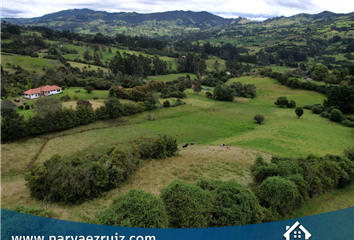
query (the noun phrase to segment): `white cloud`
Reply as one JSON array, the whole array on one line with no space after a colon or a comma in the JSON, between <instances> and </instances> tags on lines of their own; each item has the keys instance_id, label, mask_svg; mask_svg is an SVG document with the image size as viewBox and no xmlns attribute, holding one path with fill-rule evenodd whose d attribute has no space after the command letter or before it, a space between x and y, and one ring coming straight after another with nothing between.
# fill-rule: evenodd
<instances>
[{"instance_id":1,"label":"white cloud","mask_svg":"<svg viewBox=\"0 0 354 240\"><path fill-rule=\"evenodd\" d=\"M347 0L336 0L334 5L333 1L313 0L291 0L287 1L281 0L250 0L246 1L236 0L232 1L228 0L182 0L178 1L162 0L151 1L147 0L131 0L127 1L115 0L102 1L92 0L76 0L72 1L66 0L54 0L50 1L44 0L3 0L2 5L2 17L38 17L46 14L68 9L79 8L88 8L94 10L98 10L110 12L122 12L120 11L130 12L134 11L139 13L160 12L176 10L207 11L223 17L238 17L240 13L244 16L249 15L257 15L265 17L270 16L281 16L279 15L289 16L300 13L318 13L326 10L338 13L348 13L354 11L354 4Z\"/></svg>"}]
</instances>

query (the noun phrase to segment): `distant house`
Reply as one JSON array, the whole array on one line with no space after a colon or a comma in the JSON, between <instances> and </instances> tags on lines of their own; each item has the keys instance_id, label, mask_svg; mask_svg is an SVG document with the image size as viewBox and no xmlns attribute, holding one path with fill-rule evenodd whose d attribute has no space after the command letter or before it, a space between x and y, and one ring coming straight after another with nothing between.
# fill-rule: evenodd
<instances>
[{"instance_id":1,"label":"distant house","mask_svg":"<svg viewBox=\"0 0 354 240\"><path fill-rule=\"evenodd\" d=\"M22 93L25 98L29 98L31 99L36 98L42 96L46 96L54 94L62 93L61 87L55 86L56 85L52 86L46 85L46 86L33 89L28 90Z\"/></svg>"}]
</instances>

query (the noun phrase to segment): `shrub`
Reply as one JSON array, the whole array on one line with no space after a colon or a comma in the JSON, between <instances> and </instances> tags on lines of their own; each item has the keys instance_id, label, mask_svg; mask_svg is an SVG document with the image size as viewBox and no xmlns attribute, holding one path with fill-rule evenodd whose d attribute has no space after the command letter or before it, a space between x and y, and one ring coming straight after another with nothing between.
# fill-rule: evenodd
<instances>
[{"instance_id":1,"label":"shrub","mask_svg":"<svg viewBox=\"0 0 354 240\"><path fill-rule=\"evenodd\" d=\"M263 115L259 114L258 114L254 116L254 120L259 124L261 124L265 119L265 117Z\"/></svg>"},{"instance_id":2,"label":"shrub","mask_svg":"<svg viewBox=\"0 0 354 240\"><path fill-rule=\"evenodd\" d=\"M197 186L186 183L179 180L175 180L167 186L161 190L161 197L165 205L166 210L169 217L170 227L175 228L197 228L208 227L212 219L213 210L214 211L209 192L203 190Z\"/></svg>"},{"instance_id":3,"label":"shrub","mask_svg":"<svg viewBox=\"0 0 354 240\"><path fill-rule=\"evenodd\" d=\"M76 104L78 105L76 106L80 105L84 105L84 106L92 108L92 104L87 100L79 100L79 102L78 100Z\"/></svg>"},{"instance_id":4,"label":"shrub","mask_svg":"<svg viewBox=\"0 0 354 240\"><path fill-rule=\"evenodd\" d=\"M36 168L32 168L26 175L26 185L30 190L31 196L41 200L52 202L77 203L100 196L103 192L117 187L120 183L124 181L127 175L135 163L137 158L133 152L120 150L116 146L110 156L99 154L95 155L89 154L81 158L68 159L64 159L58 154L54 155L48 160L44 162L42 166Z\"/></svg>"},{"instance_id":5,"label":"shrub","mask_svg":"<svg viewBox=\"0 0 354 240\"><path fill-rule=\"evenodd\" d=\"M213 96L213 94L209 92L205 92L207 93L205 94L207 98L212 98Z\"/></svg>"},{"instance_id":6,"label":"shrub","mask_svg":"<svg viewBox=\"0 0 354 240\"><path fill-rule=\"evenodd\" d=\"M91 86L86 86L84 89L88 92L86 93L90 93L95 89Z\"/></svg>"},{"instance_id":7,"label":"shrub","mask_svg":"<svg viewBox=\"0 0 354 240\"><path fill-rule=\"evenodd\" d=\"M349 120L343 120L345 121L341 122L341 124L347 127L349 127L354 128L354 122L353 122Z\"/></svg>"},{"instance_id":8,"label":"shrub","mask_svg":"<svg viewBox=\"0 0 354 240\"><path fill-rule=\"evenodd\" d=\"M178 148L177 141L171 137L166 135L164 135L156 139L143 139L139 141L136 142L134 146L135 151L139 153L141 159L149 159L153 158L157 159L175 156L178 152ZM147 116L150 118L151 120L151 116Z\"/></svg>"},{"instance_id":9,"label":"shrub","mask_svg":"<svg viewBox=\"0 0 354 240\"><path fill-rule=\"evenodd\" d=\"M138 102L137 106L136 104L137 112L141 113L139 112L142 112L146 110L146 106L144 102Z\"/></svg>"},{"instance_id":10,"label":"shrub","mask_svg":"<svg viewBox=\"0 0 354 240\"><path fill-rule=\"evenodd\" d=\"M231 181L224 182L217 187L212 193L214 199L215 213L213 218L212 225L214 227L231 226L261 223L263 218L262 208L259 204L257 198L251 190L244 187L232 179Z\"/></svg>"},{"instance_id":11,"label":"shrub","mask_svg":"<svg viewBox=\"0 0 354 240\"><path fill-rule=\"evenodd\" d=\"M287 106L287 108L295 108L296 106L296 102L293 100L291 100Z\"/></svg>"},{"instance_id":12,"label":"shrub","mask_svg":"<svg viewBox=\"0 0 354 240\"><path fill-rule=\"evenodd\" d=\"M283 216L286 214L291 212L292 208L296 205L299 198L301 197L299 193L297 185L293 182L285 179L279 176L275 176L273 177L269 177L260 185L256 188L255 193L258 198L260 202L261 206L271 209L274 214Z\"/></svg>"},{"instance_id":13,"label":"shrub","mask_svg":"<svg viewBox=\"0 0 354 240\"><path fill-rule=\"evenodd\" d=\"M328 118L330 117L330 114L326 112L322 112L321 115L321 117Z\"/></svg>"},{"instance_id":14,"label":"shrub","mask_svg":"<svg viewBox=\"0 0 354 240\"><path fill-rule=\"evenodd\" d=\"M340 122L338 123L342 122L343 118L342 112L340 110L336 109L332 110L330 117L330 119L331 121Z\"/></svg>"},{"instance_id":15,"label":"shrub","mask_svg":"<svg viewBox=\"0 0 354 240\"><path fill-rule=\"evenodd\" d=\"M97 119L108 119L110 117L108 112L106 106L101 106L97 108L96 108L95 112Z\"/></svg>"},{"instance_id":16,"label":"shrub","mask_svg":"<svg viewBox=\"0 0 354 240\"><path fill-rule=\"evenodd\" d=\"M75 94L74 96L74 100L77 101L78 99L78 98Z\"/></svg>"},{"instance_id":17,"label":"shrub","mask_svg":"<svg viewBox=\"0 0 354 240\"><path fill-rule=\"evenodd\" d=\"M152 228L168 228L168 217L163 203L161 199L157 197L150 193L145 192L141 190L135 189L130 189L129 192L124 195L120 195L115 198L112 203L107 210L102 213L99 219L101 224L108 225L120 226L129 227Z\"/></svg>"},{"instance_id":18,"label":"shrub","mask_svg":"<svg viewBox=\"0 0 354 240\"><path fill-rule=\"evenodd\" d=\"M350 148L346 148L343 152L344 155L350 160L354 162L354 147Z\"/></svg>"},{"instance_id":19,"label":"shrub","mask_svg":"<svg viewBox=\"0 0 354 240\"><path fill-rule=\"evenodd\" d=\"M258 185L260 184L269 177L274 176L278 176L279 174L277 165L273 163L269 163L271 164L263 165L262 165L256 168L252 173L252 175L256 184Z\"/></svg>"},{"instance_id":20,"label":"shrub","mask_svg":"<svg viewBox=\"0 0 354 240\"><path fill-rule=\"evenodd\" d=\"M24 106L23 105L19 105L18 108L22 110L24 109Z\"/></svg>"},{"instance_id":21,"label":"shrub","mask_svg":"<svg viewBox=\"0 0 354 240\"><path fill-rule=\"evenodd\" d=\"M286 97L284 96L282 97L278 97L277 101L275 102L274 103L274 104L279 106L282 107L286 107L290 104L289 103Z\"/></svg>"},{"instance_id":22,"label":"shrub","mask_svg":"<svg viewBox=\"0 0 354 240\"><path fill-rule=\"evenodd\" d=\"M163 104L163 105L165 108L170 107L170 103L167 99Z\"/></svg>"},{"instance_id":23,"label":"shrub","mask_svg":"<svg viewBox=\"0 0 354 240\"><path fill-rule=\"evenodd\" d=\"M325 108L322 106L315 106L311 109L312 111L312 112L316 114L320 114L325 111Z\"/></svg>"},{"instance_id":24,"label":"shrub","mask_svg":"<svg viewBox=\"0 0 354 240\"><path fill-rule=\"evenodd\" d=\"M123 115L126 116L131 115L139 112L138 111L138 110L135 104L131 103L125 103L121 106L123 106Z\"/></svg>"},{"instance_id":25,"label":"shrub","mask_svg":"<svg viewBox=\"0 0 354 240\"><path fill-rule=\"evenodd\" d=\"M97 96L93 96L93 99L96 100L100 97Z\"/></svg>"},{"instance_id":26,"label":"shrub","mask_svg":"<svg viewBox=\"0 0 354 240\"><path fill-rule=\"evenodd\" d=\"M30 109L30 105L25 105L25 109L28 110Z\"/></svg>"},{"instance_id":27,"label":"shrub","mask_svg":"<svg viewBox=\"0 0 354 240\"><path fill-rule=\"evenodd\" d=\"M295 110L295 112L299 119L303 114L304 112L302 107L297 107Z\"/></svg>"},{"instance_id":28,"label":"shrub","mask_svg":"<svg viewBox=\"0 0 354 240\"><path fill-rule=\"evenodd\" d=\"M6 108L4 107L12 108L16 107L16 104L9 100L2 100L1 103L1 108Z\"/></svg>"},{"instance_id":29,"label":"shrub","mask_svg":"<svg viewBox=\"0 0 354 240\"><path fill-rule=\"evenodd\" d=\"M71 97L68 95L67 95L60 97L61 102L62 101L65 101L66 102L71 100Z\"/></svg>"}]
</instances>

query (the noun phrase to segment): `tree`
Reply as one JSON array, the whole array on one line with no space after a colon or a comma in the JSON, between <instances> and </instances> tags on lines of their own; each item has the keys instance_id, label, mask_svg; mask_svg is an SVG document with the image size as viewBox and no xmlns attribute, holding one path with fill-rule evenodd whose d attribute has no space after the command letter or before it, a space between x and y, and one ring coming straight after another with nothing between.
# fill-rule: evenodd
<instances>
[{"instance_id":1,"label":"tree","mask_svg":"<svg viewBox=\"0 0 354 240\"><path fill-rule=\"evenodd\" d=\"M200 83L196 83L198 84L195 84L194 88L194 92L198 93L202 91L202 88Z\"/></svg>"},{"instance_id":2,"label":"tree","mask_svg":"<svg viewBox=\"0 0 354 240\"><path fill-rule=\"evenodd\" d=\"M330 89L326 94L327 96L327 100L325 100L323 105L326 107L330 107L333 106L338 109L345 114L354 112L354 86L348 87L350 86L344 85L340 85L342 86L335 86Z\"/></svg>"},{"instance_id":3,"label":"tree","mask_svg":"<svg viewBox=\"0 0 354 240\"><path fill-rule=\"evenodd\" d=\"M1 88L1 98L5 97L3 98L6 99L8 95L8 93L6 89L6 87L5 89L2 85Z\"/></svg>"},{"instance_id":4,"label":"tree","mask_svg":"<svg viewBox=\"0 0 354 240\"><path fill-rule=\"evenodd\" d=\"M41 97L35 102L34 107L36 114L36 116L43 118L51 117L55 115L55 113L61 110L62 110L62 105L58 98L55 96L49 96L47 97Z\"/></svg>"},{"instance_id":5,"label":"tree","mask_svg":"<svg viewBox=\"0 0 354 240\"><path fill-rule=\"evenodd\" d=\"M216 72L218 72L219 66L220 65L217 60L216 60L213 65L214 68Z\"/></svg>"},{"instance_id":6,"label":"tree","mask_svg":"<svg viewBox=\"0 0 354 240\"><path fill-rule=\"evenodd\" d=\"M287 106L287 108L295 108L296 106L296 102L293 100L291 100Z\"/></svg>"},{"instance_id":7,"label":"tree","mask_svg":"<svg viewBox=\"0 0 354 240\"><path fill-rule=\"evenodd\" d=\"M222 85L218 84L214 89L213 94L214 98L221 101L233 101L234 97L235 99L236 94L235 90L230 87L229 85Z\"/></svg>"},{"instance_id":8,"label":"tree","mask_svg":"<svg viewBox=\"0 0 354 240\"><path fill-rule=\"evenodd\" d=\"M119 100L115 97L110 97L104 101L105 107L106 105L107 113L109 114L110 118L115 118L119 117L123 115L123 109L122 105Z\"/></svg>"},{"instance_id":9,"label":"tree","mask_svg":"<svg viewBox=\"0 0 354 240\"><path fill-rule=\"evenodd\" d=\"M132 188L129 192L124 195L120 195L116 197L111 205L100 217L100 223L105 225L109 225L129 227L152 228L168 228L168 216L165 209L164 205L161 199L157 197L150 193L144 192L144 191Z\"/></svg>"},{"instance_id":10,"label":"tree","mask_svg":"<svg viewBox=\"0 0 354 240\"><path fill-rule=\"evenodd\" d=\"M26 131L24 120L24 115L20 116L18 112L13 108L9 107L1 107L1 139L4 140L22 137L23 136L25 135Z\"/></svg>"},{"instance_id":11,"label":"tree","mask_svg":"<svg viewBox=\"0 0 354 240\"><path fill-rule=\"evenodd\" d=\"M99 65L100 65L100 61L101 63L100 58L96 51L94 53L94 64Z\"/></svg>"},{"instance_id":12,"label":"tree","mask_svg":"<svg viewBox=\"0 0 354 240\"><path fill-rule=\"evenodd\" d=\"M289 103L286 97L284 96L282 97L278 97L277 101L273 104L278 105L281 107L286 107L290 104Z\"/></svg>"},{"instance_id":13,"label":"tree","mask_svg":"<svg viewBox=\"0 0 354 240\"><path fill-rule=\"evenodd\" d=\"M320 81L325 79L328 75L328 68L322 64L320 64L314 69L316 80L319 80Z\"/></svg>"},{"instance_id":14,"label":"tree","mask_svg":"<svg viewBox=\"0 0 354 240\"><path fill-rule=\"evenodd\" d=\"M77 100L77 105L84 105L84 106L92 108L92 104L87 100L79 100L78 102Z\"/></svg>"},{"instance_id":15,"label":"tree","mask_svg":"<svg viewBox=\"0 0 354 240\"><path fill-rule=\"evenodd\" d=\"M293 206L296 205L297 201L300 197L297 185L291 181L290 181L279 176L275 176L273 177L269 177L265 180L255 189L255 193L259 200L261 205L270 209L274 215L274 219L279 219L279 214L284 215L290 212Z\"/></svg>"},{"instance_id":16,"label":"tree","mask_svg":"<svg viewBox=\"0 0 354 240\"><path fill-rule=\"evenodd\" d=\"M86 93L90 93L95 89L91 86L86 86L84 89L88 92Z\"/></svg>"},{"instance_id":17,"label":"tree","mask_svg":"<svg viewBox=\"0 0 354 240\"><path fill-rule=\"evenodd\" d=\"M233 180L230 181L219 183L215 190L212 192L214 199L215 213L213 218L212 227L218 227L233 226L250 224L261 223L263 218L262 207L260 206L256 197L252 191Z\"/></svg>"},{"instance_id":18,"label":"tree","mask_svg":"<svg viewBox=\"0 0 354 240\"><path fill-rule=\"evenodd\" d=\"M339 122L339 123L343 121L343 116L341 111L337 109L333 109L330 115L330 120L332 121Z\"/></svg>"},{"instance_id":19,"label":"tree","mask_svg":"<svg viewBox=\"0 0 354 240\"><path fill-rule=\"evenodd\" d=\"M26 79L27 85L25 86L27 89L31 89L31 84L28 77Z\"/></svg>"},{"instance_id":20,"label":"tree","mask_svg":"<svg viewBox=\"0 0 354 240\"><path fill-rule=\"evenodd\" d=\"M295 110L295 112L299 119L303 114L304 112L302 107L297 107Z\"/></svg>"},{"instance_id":21,"label":"tree","mask_svg":"<svg viewBox=\"0 0 354 240\"><path fill-rule=\"evenodd\" d=\"M92 60L92 55L91 57L90 53L88 49L84 52L83 56L86 61L88 61Z\"/></svg>"},{"instance_id":22,"label":"tree","mask_svg":"<svg viewBox=\"0 0 354 240\"><path fill-rule=\"evenodd\" d=\"M265 117L263 115L259 114L258 114L254 116L254 120L259 124L261 124L265 119Z\"/></svg>"},{"instance_id":23,"label":"tree","mask_svg":"<svg viewBox=\"0 0 354 240\"><path fill-rule=\"evenodd\" d=\"M167 99L163 104L163 105L165 108L170 107L170 103Z\"/></svg>"},{"instance_id":24,"label":"tree","mask_svg":"<svg viewBox=\"0 0 354 240\"><path fill-rule=\"evenodd\" d=\"M12 101L8 100L2 100L1 103L1 108L7 108L5 107L12 108L16 107L16 103L15 105Z\"/></svg>"},{"instance_id":25,"label":"tree","mask_svg":"<svg viewBox=\"0 0 354 240\"><path fill-rule=\"evenodd\" d=\"M169 219L171 228L195 228L208 227L212 219L213 211L213 205L211 201L211 197L208 192L203 190L199 187L188 183L183 182L180 180L175 180L167 186L161 190L161 199L163 200Z\"/></svg>"}]
</instances>

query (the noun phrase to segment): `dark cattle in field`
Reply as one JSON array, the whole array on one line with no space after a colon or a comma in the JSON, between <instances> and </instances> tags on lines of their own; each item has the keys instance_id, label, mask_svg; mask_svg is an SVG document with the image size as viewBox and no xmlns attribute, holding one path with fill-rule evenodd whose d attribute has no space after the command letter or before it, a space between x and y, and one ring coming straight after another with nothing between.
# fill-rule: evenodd
<instances>
[{"instance_id":1,"label":"dark cattle in field","mask_svg":"<svg viewBox=\"0 0 354 240\"><path fill-rule=\"evenodd\" d=\"M191 142L191 145L194 145L194 142Z\"/></svg>"},{"instance_id":2,"label":"dark cattle in field","mask_svg":"<svg viewBox=\"0 0 354 240\"><path fill-rule=\"evenodd\" d=\"M186 148L188 146L188 142L187 144L185 144L181 147Z\"/></svg>"},{"instance_id":3,"label":"dark cattle in field","mask_svg":"<svg viewBox=\"0 0 354 240\"><path fill-rule=\"evenodd\" d=\"M220 144L220 146L225 146L227 144Z\"/></svg>"}]
</instances>

